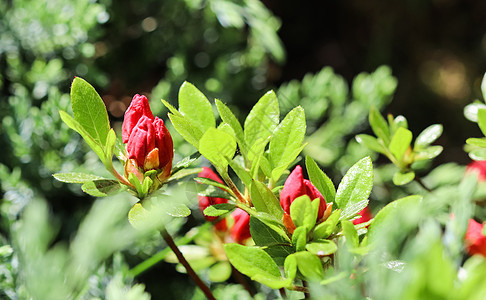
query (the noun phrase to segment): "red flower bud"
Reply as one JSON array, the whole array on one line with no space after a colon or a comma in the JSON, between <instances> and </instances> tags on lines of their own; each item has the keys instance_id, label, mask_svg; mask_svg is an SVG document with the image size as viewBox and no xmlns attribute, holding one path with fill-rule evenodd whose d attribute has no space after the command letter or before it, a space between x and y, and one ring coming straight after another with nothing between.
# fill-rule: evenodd
<instances>
[{"instance_id":1,"label":"red flower bud","mask_svg":"<svg viewBox=\"0 0 486 300\"><path fill-rule=\"evenodd\" d=\"M199 207L202 213L209 206L216 204L227 203L228 201L227 199L215 197L198 196L199 202ZM217 174L213 172L209 167L203 167L203 169L198 175L199 177L211 179L223 184L223 181L219 178ZM227 229L226 219L223 219L215 224L214 225L217 231L226 231ZM213 221L219 217L213 217L204 215L207 221Z\"/></svg>"},{"instance_id":2,"label":"red flower bud","mask_svg":"<svg viewBox=\"0 0 486 300\"><path fill-rule=\"evenodd\" d=\"M295 168L288 177L280 194L280 202L282 207L287 214L290 214L290 206L293 201L297 198L301 196L306 195L312 200L319 198L320 202L318 214L318 221L322 218L326 209L326 201L322 195L312 183L308 180L303 178L302 168L300 166L296 166Z\"/></svg>"},{"instance_id":3,"label":"red flower bud","mask_svg":"<svg viewBox=\"0 0 486 300\"><path fill-rule=\"evenodd\" d=\"M486 160L482 160L484 161L474 161L467 165L466 169L466 173L477 173L479 181L485 181L486 179Z\"/></svg>"},{"instance_id":4,"label":"red flower bud","mask_svg":"<svg viewBox=\"0 0 486 300\"><path fill-rule=\"evenodd\" d=\"M359 214L361 217L356 219L352 221L354 225L355 225L367 222L373 218L371 212L368 207L366 207L360 211Z\"/></svg>"},{"instance_id":5,"label":"red flower bud","mask_svg":"<svg viewBox=\"0 0 486 300\"><path fill-rule=\"evenodd\" d=\"M123 143L127 143L129 139L131 133L133 129L141 118L144 116L148 117L152 121L154 118L149 105L148 100L145 96L136 94L133 98L131 103L125 113L122 128L122 135Z\"/></svg>"},{"instance_id":6,"label":"red flower bud","mask_svg":"<svg viewBox=\"0 0 486 300\"><path fill-rule=\"evenodd\" d=\"M466 233L464 238L465 240L466 249L469 255L473 255L478 254L482 255L486 257L486 237L483 233L483 229L484 225L479 223L472 219L470 219Z\"/></svg>"},{"instance_id":7,"label":"red flower bud","mask_svg":"<svg viewBox=\"0 0 486 300\"><path fill-rule=\"evenodd\" d=\"M249 224L250 220L250 215L242 209L238 208L233 211L231 215L234 220L234 224L231 230L231 235L234 241L238 243L243 244L247 239L251 237Z\"/></svg>"},{"instance_id":8,"label":"red flower bud","mask_svg":"<svg viewBox=\"0 0 486 300\"><path fill-rule=\"evenodd\" d=\"M173 141L163 121L157 117L154 118L149 106L147 98L138 94L134 96L131 104L125 113L125 118L122 127L122 134L123 142L127 144L127 155L134 165L127 169L132 170L137 168L143 171L154 170L164 170L158 177L162 180L167 179L170 175L172 165L173 153Z\"/></svg>"}]
</instances>

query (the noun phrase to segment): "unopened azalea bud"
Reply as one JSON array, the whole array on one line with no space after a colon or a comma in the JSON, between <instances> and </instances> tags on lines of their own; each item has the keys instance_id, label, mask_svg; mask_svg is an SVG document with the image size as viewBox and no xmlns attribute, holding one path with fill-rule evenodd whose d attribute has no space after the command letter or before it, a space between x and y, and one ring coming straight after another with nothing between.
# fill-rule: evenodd
<instances>
[{"instance_id":1,"label":"unopened azalea bud","mask_svg":"<svg viewBox=\"0 0 486 300\"><path fill-rule=\"evenodd\" d=\"M202 213L208 207L216 204L227 203L228 201L227 199L216 197L198 196L199 202L199 207ZM223 184L223 181L219 178L217 174L213 172L209 167L203 167L203 170L197 176L204 178L208 178ZM216 230L221 231L226 231L227 229L226 219L222 219L222 220L214 224ZM207 221L213 221L217 219L217 217L213 217L204 215Z\"/></svg>"},{"instance_id":2,"label":"unopened azalea bud","mask_svg":"<svg viewBox=\"0 0 486 300\"><path fill-rule=\"evenodd\" d=\"M464 238L465 242L466 249L469 255L473 255L477 254L482 255L486 257L486 237L483 233L483 229L484 225L479 223L472 219L469 220L467 231Z\"/></svg>"},{"instance_id":3,"label":"unopened azalea bud","mask_svg":"<svg viewBox=\"0 0 486 300\"><path fill-rule=\"evenodd\" d=\"M231 215L234 219L234 223L231 229L231 235L234 241L238 243L243 244L247 239L251 237L249 222L250 224L250 215L242 209L238 208L233 211Z\"/></svg>"},{"instance_id":4,"label":"unopened azalea bud","mask_svg":"<svg viewBox=\"0 0 486 300\"><path fill-rule=\"evenodd\" d=\"M352 220L353 224L356 225L367 222L373 218L373 216L371 213L371 212L368 207L366 207L360 211L359 214L362 217Z\"/></svg>"},{"instance_id":5,"label":"unopened azalea bud","mask_svg":"<svg viewBox=\"0 0 486 300\"><path fill-rule=\"evenodd\" d=\"M482 160L484 161L474 161L467 165L466 169L466 173L477 173L478 179L481 181L485 181L486 179L486 160Z\"/></svg>"},{"instance_id":6,"label":"unopened azalea bud","mask_svg":"<svg viewBox=\"0 0 486 300\"><path fill-rule=\"evenodd\" d=\"M296 166L295 168L288 177L280 194L280 202L282 207L287 214L290 214L290 206L293 201L297 198L301 196L306 195L312 200L319 198L320 200L319 209L317 219L320 220L324 215L326 208L326 201L322 195L312 183L308 180L303 178L302 168L300 166Z\"/></svg>"},{"instance_id":7,"label":"unopened azalea bud","mask_svg":"<svg viewBox=\"0 0 486 300\"><path fill-rule=\"evenodd\" d=\"M125 166L126 172L132 173L134 167L142 172L153 170L162 170L158 176L161 181L165 181L169 177L172 166L173 152L173 142L169 132L160 118L154 117L150 109L146 96L135 95L130 106L125 113L125 117L122 127L122 134L123 142L128 144L126 148L127 152L128 160L133 160L134 166Z\"/></svg>"}]
</instances>

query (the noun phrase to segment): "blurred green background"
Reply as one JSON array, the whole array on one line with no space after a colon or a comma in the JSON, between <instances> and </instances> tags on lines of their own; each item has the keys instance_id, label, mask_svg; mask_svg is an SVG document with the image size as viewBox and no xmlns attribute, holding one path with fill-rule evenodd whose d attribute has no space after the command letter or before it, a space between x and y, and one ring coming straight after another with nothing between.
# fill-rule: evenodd
<instances>
[{"instance_id":1,"label":"blurred green background","mask_svg":"<svg viewBox=\"0 0 486 300\"><path fill-rule=\"evenodd\" d=\"M92 84L104 99L115 129L120 127L123 114L135 92L149 96L154 115L166 116L160 98L176 104L178 88L184 80L192 82L211 99L218 98L229 104L242 120L256 101L269 89L276 89L284 112L301 103L307 111L309 142L307 153L313 156L333 178L340 178L349 167L368 152L354 144L354 134L367 129L367 113L371 104L388 113L405 115L415 135L430 124L444 124L444 133L438 142L446 148L435 163L452 162L467 164L470 160L462 149L466 137L481 135L477 125L466 120L462 112L465 105L481 97L480 85L486 66L486 3L481 1L437 0L377 1L311 1L300 3L293 1L165 0L116 1L104 0L0 0L0 167L1 193L0 246L14 244L16 225L26 205L32 202L48 204L48 213L56 218L46 247L57 241L70 241L95 200L83 194L77 186L62 184L53 180L51 173L72 171L105 174L101 164L76 133L67 128L60 119L58 109L70 111L69 87L74 76L80 76ZM186 277L162 266L152 269L140 279L154 298L167 291L167 286L183 286ZM21 284L18 267L12 261L13 253L4 249L4 269L0 269L0 295L10 297ZM158 238L145 238L125 253L123 261L132 266L162 247ZM176 160L194 151L171 128L176 148ZM110 267L114 274L124 268L114 262ZM189 225L177 224L176 228L189 227L201 220L190 220ZM169 276L175 279L166 284L159 283Z\"/></svg>"}]
</instances>

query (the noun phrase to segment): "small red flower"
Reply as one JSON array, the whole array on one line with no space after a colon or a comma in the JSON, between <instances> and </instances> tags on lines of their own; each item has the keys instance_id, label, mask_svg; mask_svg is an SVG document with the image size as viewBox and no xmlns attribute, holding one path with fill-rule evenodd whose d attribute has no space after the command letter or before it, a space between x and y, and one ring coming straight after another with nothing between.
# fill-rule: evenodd
<instances>
[{"instance_id":1,"label":"small red flower","mask_svg":"<svg viewBox=\"0 0 486 300\"><path fill-rule=\"evenodd\" d=\"M467 165L466 169L466 173L472 173L474 172L478 174L478 178L481 182L482 181L486 180L486 160L482 160L484 161L474 161Z\"/></svg>"},{"instance_id":2,"label":"small red flower","mask_svg":"<svg viewBox=\"0 0 486 300\"><path fill-rule=\"evenodd\" d=\"M238 243L243 244L247 239L251 237L249 224L250 220L250 215L242 209L238 208L233 211L231 215L234 220L234 224L230 231L231 231L231 235L234 241Z\"/></svg>"},{"instance_id":3,"label":"small red flower","mask_svg":"<svg viewBox=\"0 0 486 300\"><path fill-rule=\"evenodd\" d=\"M154 118L149 106L147 98L138 94L133 97L131 104L125 113L124 121L122 127L122 136L123 142L127 144L127 153L128 159L125 168L127 172L135 172L140 180L141 173L150 170L163 170L159 177L162 180L167 179L170 175L172 165L173 153L173 142L171 136L162 120L157 117Z\"/></svg>"},{"instance_id":4,"label":"small red flower","mask_svg":"<svg viewBox=\"0 0 486 300\"><path fill-rule=\"evenodd\" d=\"M303 178L302 168L300 166L296 166L295 168L288 177L280 194L280 201L281 205L285 212L285 213L290 214L290 206L293 201L297 198L304 195L308 195L311 200L318 198L320 199L320 203L319 208L317 219L320 220L324 215L326 208L326 201L322 195L312 183L308 180Z\"/></svg>"},{"instance_id":5,"label":"small red flower","mask_svg":"<svg viewBox=\"0 0 486 300\"><path fill-rule=\"evenodd\" d=\"M199 202L199 207L202 213L208 207L216 204L227 203L228 199L216 197L198 196ZM211 179L223 184L223 181L219 178L217 174L213 172L209 167L203 167L203 169L198 175L199 177ZM214 224L216 230L221 231L226 231L227 229L226 219L222 219L222 220ZM214 221L219 217L213 217L204 215L207 221Z\"/></svg>"},{"instance_id":6,"label":"small red flower","mask_svg":"<svg viewBox=\"0 0 486 300\"><path fill-rule=\"evenodd\" d=\"M484 225L479 223L472 219L469 220L467 231L465 235L465 241L466 249L469 255L473 255L478 254L482 255L486 257L486 237L483 233L483 229Z\"/></svg>"},{"instance_id":7,"label":"small red flower","mask_svg":"<svg viewBox=\"0 0 486 300\"><path fill-rule=\"evenodd\" d=\"M373 216L371 213L371 212L368 207L365 207L364 209L359 212L359 214L361 217L352 221L354 225L356 225L367 222L373 218Z\"/></svg>"}]
</instances>

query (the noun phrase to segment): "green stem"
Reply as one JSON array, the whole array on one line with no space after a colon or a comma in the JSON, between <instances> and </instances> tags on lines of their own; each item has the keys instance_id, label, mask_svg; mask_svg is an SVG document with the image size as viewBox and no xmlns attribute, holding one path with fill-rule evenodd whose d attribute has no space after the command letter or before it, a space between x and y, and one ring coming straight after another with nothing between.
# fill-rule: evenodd
<instances>
[{"instance_id":1,"label":"green stem","mask_svg":"<svg viewBox=\"0 0 486 300\"><path fill-rule=\"evenodd\" d=\"M152 267L166 258L166 256L170 253L171 249L170 248L166 248L161 251L155 254L151 257L145 260L134 267L128 272L133 278L139 275ZM197 232L193 235L189 236L185 236L176 240L175 243L178 246L185 245L189 243L197 237L209 227L211 226L211 223L206 223L199 227Z\"/></svg>"},{"instance_id":2,"label":"green stem","mask_svg":"<svg viewBox=\"0 0 486 300\"><path fill-rule=\"evenodd\" d=\"M162 236L168 245L174 253L178 259L181 264L185 267L187 273L196 284L203 292L209 300L216 300L210 289L204 283L192 268L184 256L175 243L171 236L164 227L160 231Z\"/></svg>"}]
</instances>

